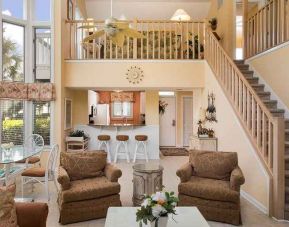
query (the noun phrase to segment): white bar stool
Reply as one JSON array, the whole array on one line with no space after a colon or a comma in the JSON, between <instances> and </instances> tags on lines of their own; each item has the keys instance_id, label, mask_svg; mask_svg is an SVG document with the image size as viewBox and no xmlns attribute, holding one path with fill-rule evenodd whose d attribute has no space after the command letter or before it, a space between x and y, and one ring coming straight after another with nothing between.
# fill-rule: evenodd
<instances>
[{"instance_id":1,"label":"white bar stool","mask_svg":"<svg viewBox=\"0 0 289 227\"><path fill-rule=\"evenodd\" d=\"M102 146L103 147L104 145L105 149L105 150L107 154L107 159L110 164L111 160L110 148L109 144L110 140L111 139L109 135L99 135L98 138L99 144L98 148L100 151Z\"/></svg>"},{"instance_id":2,"label":"white bar stool","mask_svg":"<svg viewBox=\"0 0 289 227\"><path fill-rule=\"evenodd\" d=\"M146 135L136 135L135 138L136 142L136 146L135 149L133 162L135 163L137 155L139 154L140 155L145 156L146 162L148 162L148 155L146 147L147 142L148 138L148 136ZM139 149L142 147L140 146L143 146L143 150Z\"/></svg>"},{"instance_id":3,"label":"white bar stool","mask_svg":"<svg viewBox=\"0 0 289 227\"><path fill-rule=\"evenodd\" d=\"M116 151L114 159L114 163L116 163L118 158L118 155L121 154L125 154L126 156L127 161L129 164L130 160L128 146L128 144L129 136L125 135L117 135L116 138L117 142ZM121 147L122 145L124 149L122 150L120 149Z\"/></svg>"}]
</instances>

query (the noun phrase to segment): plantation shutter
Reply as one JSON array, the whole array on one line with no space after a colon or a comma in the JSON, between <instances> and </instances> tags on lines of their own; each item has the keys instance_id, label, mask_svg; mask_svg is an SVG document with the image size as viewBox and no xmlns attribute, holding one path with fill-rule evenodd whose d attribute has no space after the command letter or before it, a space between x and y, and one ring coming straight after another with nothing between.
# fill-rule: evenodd
<instances>
[{"instance_id":1,"label":"plantation shutter","mask_svg":"<svg viewBox=\"0 0 289 227\"><path fill-rule=\"evenodd\" d=\"M50 145L50 116L51 112L50 107L50 102L46 102L36 101L34 102L33 103L33 132L34 134L38 134L42 136L44 140L44 144L46 145Z\"/></svg>"},{"instance_id":2,"label":"plantation shutter","mask_svg":"<svg viewBox=\"0 0 289 227\"><path fill-rule=\"evenodd\" d=\"M22 145L24 140L24 101L14 100L1 100L0 103L1 126L1 144L13 142L15 146L16 145Z\"/></svg>"}]
</instances>

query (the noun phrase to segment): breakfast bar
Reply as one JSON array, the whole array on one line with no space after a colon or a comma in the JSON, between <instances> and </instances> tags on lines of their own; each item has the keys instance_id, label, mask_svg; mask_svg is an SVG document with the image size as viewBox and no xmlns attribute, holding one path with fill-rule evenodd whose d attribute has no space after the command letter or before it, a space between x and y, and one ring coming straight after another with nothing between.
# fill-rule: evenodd
<instances>
[{"instance_id":1,"label":"breakfast bar","mask_svg":"<svg viewBox=\"0 0 289 227\"><path fill-rule=\"evenodd\" d=\"M76 129L85 131L90 137L88 148L90 150L98 150L99 142L97 138L100 135L109 135L111 139L110 140L110 152L112 157L114 158L117 144L116 135L125 135L129 136L128 145L128 149L130 156L132 160L135 149L136 144L135 135L144 135L148 136L147 144L148 158L151 159L159 159L159 126L155 125L133 124L89 124L87 125L80 125L76 126ZM119 156L119 159L126 159L126 156ZM144 157L140 157L137 159L144 159Z\"/></svg>"}]
</instances>

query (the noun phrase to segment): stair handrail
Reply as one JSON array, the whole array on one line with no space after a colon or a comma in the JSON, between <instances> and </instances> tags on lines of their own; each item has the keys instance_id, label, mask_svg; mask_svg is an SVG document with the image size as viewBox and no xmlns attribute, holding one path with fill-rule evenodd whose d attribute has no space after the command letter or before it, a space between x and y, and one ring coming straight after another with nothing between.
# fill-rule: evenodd
<instances>
[{"instance_id":1,"label":"stair handrail","mask_svg":"<svg viewBox=\"0 0 289 227\"><path fill-rule=\"evenodd\" d=\"M207 28L205 34L205 58L215 75L225 94L232 105L235 112L247 134L261 161L270 178L270 191L269 214L277 218L284 219L285 189L284 161L285 143L285 136L284 132L285 128L285 124L284 117L279 117L275 116L270 112L257 93L252 87L243 74L216 38L212 31Z\"/></svg>"}]
</instances>

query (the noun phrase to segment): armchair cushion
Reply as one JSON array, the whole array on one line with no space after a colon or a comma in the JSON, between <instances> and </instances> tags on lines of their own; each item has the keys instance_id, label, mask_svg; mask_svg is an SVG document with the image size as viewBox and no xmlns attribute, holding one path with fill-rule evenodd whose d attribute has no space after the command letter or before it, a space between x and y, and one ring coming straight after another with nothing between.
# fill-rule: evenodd
<instances>
[{"instance_id":1,"label":"armchair cushion","mask_svg":"<svg viewBox=\"0 0 289 227\"><path fill-rule=\"evenodd\" d=\"M202 151L191 151L190 154L190 161L194 169L194 175L196 176L208 178L221 180L225 180L229 181L230 179L231 173L233 170L238 164L238 160L237 153L235 152L222 152Z\"/></svg>"},{"instance_id":2,"label":"armchair cushion","mask_svg":"<svg viewBox=\"0 0 289 227\"><path fill-rule=\"evenodd\" d=\"M182 183L179 184L179 193L189 196L200 198L204 199L217 201L232 202L238 202L240 194L237 191L231 190L229 181L218 180L198 177L194 176L192 176L188 182Z\"/></svg>"},{"instance_id":3,"label":"armchair cushion","mask_svg":"<svg viewBox=\"0 0 289 227\"><path fill-rule=\"evenodd\" d=\"M57 180L61 186L62 190L66 190L70 188L70 179L68 175L66 170L61 166L59 166L58 171L58 175Z\"/></svg>"},{"instance_id":4,"label":"armchair cushion","mask_svg":"<svg viewBox=\"0 0 289 227\"><path fill-rule=\"evenodd\" d=\"M112 195L117 194L120 192L120 186L118 183L109 181L106 177L96 177L94 178L85 179L81 180L71 181L71 186L69 190L62 191L60 194L60 202L65 203L79 201L94 199Z\"/></svg>"},{"instance_id":5,"label":"armchair cushion","mask_svg":"<svg viewBox=\"0 0 289 227\"><path fill-rule=\"evenodd\" d=\"M188 163L184 165L179 169L178 169L176 173L179 178L180 178L181 182L185 182L189 180L193 174L193 169L190 163Z\"/></svg>"},{"instance_id":6,"label":"armchair cushion","mask_svg":"<svg viewBox=\"0 0 289 227\"><path fill-rule=\"evenodd\" d=\"M67 172L69 176L71 181L83 179L88 178L103 176L104 175L103 171L105 167L106 163L107 154L103 151L99 151L95 152L91 151L90 152L76 153L61 152L60 159L60 163Z\"/></svg>"},{"instance_id":7,"label":"armchair cushion","mask_svg":"<svg viewBox=\"0 0 289 227\"><path fill-rule=\"evenodd\" d=\"M108 179L109 181L114 182L118 182L118 180L121 176L122 174L121 170L110 164L107 164L105 167L104 171L105 175Z\"/></svg>"},{"instance_id":8,"label":"armchair cushion","mask_svg":"<svg viewBox=\"0 0 289 227\"><path fill-rule=\"evenodd\" d=\"M230 187L231 189L236 191L240 191L240 186L245 183L245 179L243 175L242 170L238 167L237 167L232 171L230 179Z\"/></svg>"},{"instance_id":9,"label":"armchair cushion","mask_svg":"<svg viewBox=\"0 0 289 227\"><path fill-rule=\"evenodd\" d=\"M33 226L38 227L46 227L46 222L48 214L48 205L45 203L16 203L16 207L17 219L19 227L29 227Z\"/></svg>"},{"instance_id":10,"label":"armchair cushion","mask_svg":"<svg viewBox=\"0 0 289 227\"><path fill-rule=\"evenodd\" d=\"M7 227L5 226L14 227L18 227L17 222L16 209L14 199L16 187L15 184L14 184L7 187L0 187L0 227Z\"/></svg>"}]
</instances>

